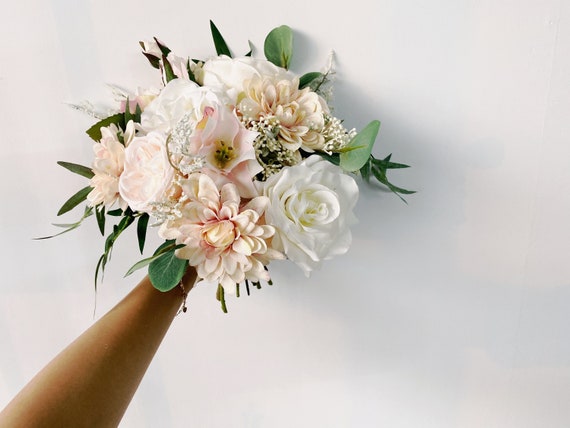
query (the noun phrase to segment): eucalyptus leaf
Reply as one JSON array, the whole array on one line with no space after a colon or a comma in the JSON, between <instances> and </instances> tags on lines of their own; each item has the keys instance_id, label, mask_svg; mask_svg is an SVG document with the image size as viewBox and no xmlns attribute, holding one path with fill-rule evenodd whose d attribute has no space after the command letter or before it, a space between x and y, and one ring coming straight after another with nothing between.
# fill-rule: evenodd
<instances>
[{"instance_id":1,"label":"eucalyptus leaf","mask_svg":"<svg viewBox=\"0 0 570 428\"><path fill-rule=\"evenodd\" d=\"M210 27L217 55L226 55L232 57L230 50L228 46L220 32L211 19L210 22Z\"/></svg>"},{"instance_id":2,"label":"eucalyptus leaf","mask_svg":"<svg viewBox=\"0 0 570 428\"><path fill-rule=\"evenodd\" d=\"M188 266L188 260L181 259L176 256L174 251L169 251L152 261L149 265L148 273L152 284L157 289L164 292L168 291L175 287L181 280ZM170 245L170 241L168 241L162 245ZM157 250L158 252L162 246Z\"/></svg>"},{"instance_id":3,"label":"eucalyptus leaf","mask_svg":"<svg viewBox=\"0 0 570 428\"><path fill-rule=\"evenodd\" d=\"M87 196L91 191L92 187L88 186L83 188L76 193L64 203L56 215L59 216L73 209L82 202L86 200Z\"/></svg>"},{"instance_id":4,"label":"eucalyptus leaf","mask_svg":"<svg viewBox=\"0 0 570 428\"><path fill-rule=\"evenodd\" d=\"M184 244L179 244L177 245L172 242L174 241L167 241L171 243L166 246L161 246L153 256L143 259L136 263L129 269L125 275L125 277L130 275L134 272L148 265L155 260L159 258L163 255L168 252L174 251L177 249L184 247Z\"/></svg>"},{"instance_id":5,"label":"eucalyptus leaf","mask_svg":"<svg viewBox=\"0 0 570 428\"><path fill-rule=\"evenodd\" d=\"M62 161L57 161L57 164L63 167L72 172L87 178L91 179L94 175L93 171L89 168L85 166L73 163Z\"/></svg>"},{"instance_id":6,"label":"eucalyptus leaf","mask_svg":"<svg viewBox=\"0 0 570 428\"><path fill-rule=\"evenodd\" d=\"M347 146L348 150L340 154L340 165L345 171L355 172L361 169L370 159L371 151L380 127L380 122L377 120L373 120L353 138Z\"/></svg>"},{"instance_id":7,"label":"eucalyptus leaf","mask_svg":"<svg viewBox=\"0 0 570 428\"><path fill-rule=\"evenodd\" d=\"M264 47L264 54L269 61L278 66L288 70L293 51L293 34L291 28L285 25L283 25L270 31L265 40Z\"/></svg>"}]
</instances>

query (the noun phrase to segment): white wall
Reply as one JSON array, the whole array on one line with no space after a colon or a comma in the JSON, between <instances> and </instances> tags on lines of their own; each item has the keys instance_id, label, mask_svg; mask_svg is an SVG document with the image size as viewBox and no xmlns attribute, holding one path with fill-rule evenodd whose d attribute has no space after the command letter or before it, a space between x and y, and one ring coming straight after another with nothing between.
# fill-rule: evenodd
<instances>
[{"instance_id":1,"label":"white wall","mask_svg":"<svg viewBox=\"0 0 570 428\"><path fill-rule=\"evenodd\" d=\"M501 427L570 427L570 226L570 149L567 142L570 128L570 4L561 0L491 1L291 1L201 2L20 0L5 7L0 15L0 176L1 280L0 291L0 408L49 360L93 322L93 268L103 245L92 220L75 232L50 241L36 242L30 238L52 233L58 207L85 182L56 165L57 159L89 164L92 147L84 132L92 121L64 105L83 101L112 102L104 83L114 83L132 89L155 82L156 75L139 52L138 41L157 35L179 54L204 57L213 53L207 20L213 18L235 52L246 52L248 38L259 48L270 28L286 23L295 30L297 55L292 66L297 73L320 68L332 47L337 54L336 114L357 128L378 117L383 123L375 154L394 153L394 160L412 164L411 169L393 174L394 183L419 190L406 205L382 190L363 185L352 249L307 280L293 264L272 264L275 285L228 303L230 314L222 314L210 288L192 290L187 314L176 319L123 420L123 427ZM97 295L97 317L114 305L141 277L121 277L138 258L131 233L115 250L113 260Z\"/></svg>"}]
</instances>

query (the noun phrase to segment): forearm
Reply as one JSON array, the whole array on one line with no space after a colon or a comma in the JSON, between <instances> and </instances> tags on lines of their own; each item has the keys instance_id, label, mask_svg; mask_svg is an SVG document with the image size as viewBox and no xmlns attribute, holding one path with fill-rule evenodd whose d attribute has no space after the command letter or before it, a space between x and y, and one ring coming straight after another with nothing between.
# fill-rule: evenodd
<instances>
[{"instance_id":1,"label":"forearm","mask_svg":"<svg viewBox=\"0 0 570 428\"><path fill-rule=\"evenodd\" d=\"M146 276L133 291L64 350L30 381L24 388L0 414L0 427L75 426L117 426L182 302L182 290L178 287L166 293L155 290ZM190 269L185 278L186 289L188 292L195 280L195 271Z\"/></svg>"}]
</instances>

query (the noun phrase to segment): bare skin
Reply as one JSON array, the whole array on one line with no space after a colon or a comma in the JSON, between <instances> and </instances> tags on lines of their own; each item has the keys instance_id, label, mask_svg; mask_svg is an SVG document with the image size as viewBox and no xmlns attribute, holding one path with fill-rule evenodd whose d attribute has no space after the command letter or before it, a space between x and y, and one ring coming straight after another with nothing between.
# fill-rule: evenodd
<instances>
[{"instance_id":1,"label":"bare skin","mask_svg":"<svg viewBox=\"0 0 570 428\"><path fill-rule=\"evenodd\" d=\"M154 289L147 276L125 298L60 353L31 380L15 397L0 414L0 427L117 427L153 357L183 301L183 292L179 286L166 293ZM190 268L183 279L184 289L189 292L196 279L196 271Z\"/></svg>"}]
</instances>

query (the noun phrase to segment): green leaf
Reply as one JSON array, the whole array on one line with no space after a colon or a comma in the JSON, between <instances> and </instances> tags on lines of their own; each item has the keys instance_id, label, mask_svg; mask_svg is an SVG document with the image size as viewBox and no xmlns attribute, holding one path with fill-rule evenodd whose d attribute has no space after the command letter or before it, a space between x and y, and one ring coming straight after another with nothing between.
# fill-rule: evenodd
<instances>
[{"instance_id":1,"label":"green leaf","mask_svg":"<svg viewBox=\"0 0 570 428\"><path fill-rule=\"evenodd\" d=\"M163 245L157 250L153 256L143 259L136 263L129 269L125 275L125 277L130 275L134 272L146 266L163 255L167 252L175 251L177 249L184 247L184 244L175 245L173 240L171 241L167 241L170 245Z\"/></svg>"},{"instance_id":2,"label":"green leaf","mask_svg":"<svg viewBox=\"0 0 570 428\"><path fill-rule=\"evenodd\" d=\"M119 209L113 209L115 210L108 211L107 214L111 216L121 216L123 212L123 210Z\"/></svg>"},{"instance_id":3,"label":"green leaf","mask_svg":"<svg viewBox=\"0 0 570 428\"><path fill-rule=\"evenodd\" d=\"M142 52L145 57L146 57L153 68L158 69L160 68L160 59L157 57L148 53L144 52Z\"/></svg>"},{"instance_id":4,"label":"green leaf","mask_svg":"<svg viewBox=\"0 0 570 428\"><path fill-rule=\"evenodd\" d=\"M243 56L247 57L251 57L253 52L253 45L251 41L249 39L248 41L249 51Z\"/></svg>"},{"instance_id":5,"label":"green leaf","mask_svg":"<svg viewBox=\"0 0 570 428\"><path fill-rule=\"evenodd\" d=\"M373 163L384 169L394 169L409 168L409 165L391 162L390 160L391 158L391 154L384 159L374 159L373 157Z\"/></svg>"},{"instance_id":6,"label":"green leaf","mask_svg":"<svg viewBox=\"0 0 570 428\"><path fill-rule=\"evenodd\" d=\"M87 186L80 190L65 202L56 215L59 216L73 209L82 202L86 200L87 196L91 191L93 187Z\"/></svg>"},{"instance_id":7,"label":"green leaf","mask_svg":"<svg viewBox=\"0 0 570 428\"><path fill-rule=\"evenodd\" d=\"M137 225L137 235L139 248L141 255L144 250L144 246L146 238L146 234L149 220L150 216L146 212L140 216Z\"/></svg>"},{"instance_id":8,"label":"green leaf","mask_svg":"<svg viewBox=\"0 0 570 428\"><path fill-rule=\"evenodd\" d=\"M220 32L211 19L210 22L210 27L217 55L226 55L232 57L231 53L228 46Z\"/></svg>"},{"instance_id":9,"label":"green leaf","mask_svg":"<svg viewBox=\"0 0 570 428\"><path fill-rule=\"evenodd\" d=\"M93 171L89 168L88 167L73 163L62 161L58 161L57 164L63 167L72 172L87 178L91 179L94 175Z\"/></svg>"},{"instance_id":10,"label":"green leaf","mask_svg":"<svg viewBox=\"0 0 570 428\"><path fill-rule=\"evenodd\" d=\"M224 313L227 313L227 309L225 299L225 291L222 285L218 284L216 295L217 300L219 300L221 304L221 308Z\"/></svg>"},{"instance_id":11,"label":"green leaf","mask_svg":"<svg viewBox=\"0 0 570 428\"><path fill-rule=\"evenodd\" d=\"M364 164L362 168L360 168L360 172L362 176L365 181L369 182L370 179L371 169L372 155L369 159L369 161Z\"/></svg>"},{"instance_id":12,"label":"green leaf","mask_svg":"<svg viewBox=\"0 0 570 428\"><path fill-rule=\"evenodd\" d=\"M319 155L326 160L338 166L340 163L340 158L338 153L329 154L324 152L318 152Z\"/></svg>"},{"instance_id":13,"label":"green leaf","mask_svg":"<svg viewBox=\"0 0 570 428\"><path fill-rule=\"evenodd\" d=\"M311 85L311 83L318 79L322 79L324 76L324 74L319 72L310 72L305 74L300 78L299 83L299 89L302 89L306 87Z\"/></svg>"},{"instance_id":14,"label":"green leaf","mask_svg":"<svg viewBox=\"0 0 570 428\"><path fill-rule=\"evenodd\" d=\"M180 259L176 256L174 251L169 251L150 263L148 271L149 277L154 287L160 291L166 292L177 286L186 271L188 264L188 260ZM164 245L171 245L171 241L167 241L156 251L159 251Z\"/></svg>"},{"instance_id":15,"label":"green leaf","mask_svg":"<svg viewBox=\"0 0 570 428\"><path fill-rule=\"evenodd\" d=\"M170 82L172 80L176 79L177 77L174 72L170 63L167 59L163 54L162 60L165 74L166 82Z\"/></svg>"},{"instance_id":16,"label":"green leaf","mask_svg":"<svg viewBox=\"0 0 570 428\"><path fill-rule=\"evenodd\" d=\"M154 38L154 39L158 46L163 56L167 56L171 51L168 47L161 42L155 37Z\"/></svg>"},{"instance_id":17,"label":"green leaf","mask_svg":"<svg viewBox=\"0 0 570 428\"><path fill-rule=\"evenodd\" d=\"M53 235L38 238L34 238L34 240L43 240L52 238L63 234L75 229L79 227L83 221L93 213L93 207L85 207L84 213L80 220L75 223L65 224L52 224L57 227L62 227L66 229L63 231Z\"/></svg>"},{"instance_id":18,"label":"green leaf","mask_svg":"<svg viewBox=\"0 0 570 428\"><path fill-rule=\"evenodd\" d=\"M344 170L352 172L358 171L360 169L367 163L370 157L372 148L373 146L380 127L380 122L377 120L373 120L361 131L356 135L346 147L348 150L340 154L340 165Z\"/></svg>"},{"instance_id":19,"label":"green leaf","mask_svg":"<svg viewBox=\"0 0 570 428\"><path fill-rule=\"evenodd\" d=\"M266 37L264 45L264 52L267 60L278 66L288 69L291 59L293 51L293 34L291 28L285 25L283 25L272 30Z\"/></svg>"},{"instance_id":20,"label":"green leaf","mask_svg":"<svg viewBox=\"0 0 570 428\"><path fill-rule=\"evenodd\" d=\"M101 132L101 128L110 126L112 124L116 125L122 129L124 129L125 125L124 120L124 113L119 113L108 117L98 122L91 127L86 131L89 136L95 141L100 141L102 137Z\"/></svg>"},{"instance_id":21,"label":"green leaf","mask_svg":"<svg viewBox=\"0 0 570 428\"><path fill-rule=\"evenodd\" d=\"M102 235L104 236L105 232L105 208L102 204L100 209L95 208L95 213L99 229Z\"/></svg>"}]
</instances>

